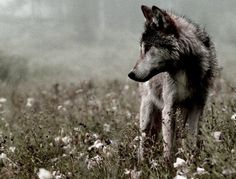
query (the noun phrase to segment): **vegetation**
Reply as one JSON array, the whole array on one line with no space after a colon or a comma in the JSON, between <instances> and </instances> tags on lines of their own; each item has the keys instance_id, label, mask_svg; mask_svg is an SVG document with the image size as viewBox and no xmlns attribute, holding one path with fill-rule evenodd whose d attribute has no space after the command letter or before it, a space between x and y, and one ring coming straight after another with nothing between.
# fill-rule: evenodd
<instances>
[{"instance_id":1,"label":"vegetation","mask_svg":"<svg viewBox=\"0 0 236 179\"><path fill-rule=\"evenodd\" d=\"M0 87L0 178L38 178L40 168L46 169L53 178L145 178L172 178L177 175L198 178L231 178L236 177L236 157L235 153L236 133L235 129L236 123L236 116L233 116L236 111L235 88L231 87L224 81L222 89L218 94L211 95L205 110L204 118L201 124L200 145L197 154L193 154L190 146L186 146L184 142L184 134L182 129L178 128L178 151L175 157L184 160L180 165L177 160L174 167L167 167L162 155L162 146L161 139L157 142L155 148L151 148L146 162L137 163L137 151L139 140L138 117L139 106L137 85L133 83L125 83L118 81L109 81L102 83L86 81L78 84L71 84L67 85L57 84L50 86L31 87L26 85L9 90L7 85Z\"/></svg>"}]
</instances>

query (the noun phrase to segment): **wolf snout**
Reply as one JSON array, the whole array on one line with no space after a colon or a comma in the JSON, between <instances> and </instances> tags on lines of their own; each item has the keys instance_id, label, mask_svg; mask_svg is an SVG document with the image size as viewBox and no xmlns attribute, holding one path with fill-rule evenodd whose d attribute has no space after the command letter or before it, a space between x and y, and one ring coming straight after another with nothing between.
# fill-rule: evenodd
<instances>
[{"instance_id":1,"label":"wolf snout","mask_svg":"<svg viewBox=\"0 0 236 179\"><path fill-rule=\"evenodd\" d=\"M144 77L135 71L131 71L128 75L129 78L137 82L144 82L148 80L148 78L142 78Z\"/></svg>"},{"instance_id":2,"label":"wolf snout","mask_svg":"<svg viewBox=\"0 0 236 179\"><path fill-rule=\"evenodd\" d=\"M129 78L133 80L135 80L135 74L132 70L128 75Z\"/></svg>"}]
</instances>

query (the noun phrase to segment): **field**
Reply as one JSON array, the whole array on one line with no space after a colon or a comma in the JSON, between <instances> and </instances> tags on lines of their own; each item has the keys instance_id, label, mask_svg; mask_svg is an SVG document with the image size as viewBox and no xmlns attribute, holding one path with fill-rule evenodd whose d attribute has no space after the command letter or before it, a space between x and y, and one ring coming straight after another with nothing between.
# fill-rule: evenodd
<instances>
[{"instance_id":1,"label":"field","mask_svg":"<svg viewBox=\"0 0 236 179\"><path fill-rule=\"evenodd\" d=\"M185 135L181 127L178 128L178 151L176 155L178 160L174 167L167 167L162 156L162 148L161 137L156 144L156 148L150 148L147 161L141 163L137 163L137 149L139 141L138 119L139 115L139 101L137 84L113 80L104 82L87 81L71 84L60 84L33 86L23 85L14 87L2 84L0 92L0 178L37 178L44 175L55 178L158 178L172 178L177 175L192 178L236 178L236 115L236 88L230 86L226 80L221 83L221 90L216 92L212 93L206 107L200 130L200 145L197 154L192 153L191 146L185 145L184 140Z\"/></svg>"}]
</instances>

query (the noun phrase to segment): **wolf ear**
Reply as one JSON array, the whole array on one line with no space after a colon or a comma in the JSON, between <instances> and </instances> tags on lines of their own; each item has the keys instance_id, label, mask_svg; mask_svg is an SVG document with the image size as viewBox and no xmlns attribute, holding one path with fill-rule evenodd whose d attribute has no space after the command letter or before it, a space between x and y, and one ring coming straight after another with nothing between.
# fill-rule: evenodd
<instances>
[{"instance_id":1,"label":"wolf ear","mask_svg":"<svg viewBox=\"0 0 236 179\"><path fill-rule=\"evenodd\" d=\"M152 6L152 12L154 16L154 23L158 26L166 28L170 25L171 25L171 20L172 22L171 18L166 12L155 6Z\"/></svg>"},{"instance_id":2,"label":"wolf ear","mask_svg":"<svg viewBox=\"0 0 236 179\"><path fill-rule=\"evenodd\" d=\"M141 8L142 11L144 16L148 22L151 22L153 19L153 14L152 9L144 5L142 5Z\"/></svg>"},{"instance_id":3,"label":"wolf ear","mask_svg":"<svg viewBox=\"0 0 236 179\"><path fill-rule=\"evenodd\" d=\"M170 15L167 14L166 11L162 10L159 8L155 6L152 6L153 21L156 25L157 27L164 28L164 29L173 33L177 33L177 28L175 24L175 23L170 16Z\"/></svg>"}]
</instances>

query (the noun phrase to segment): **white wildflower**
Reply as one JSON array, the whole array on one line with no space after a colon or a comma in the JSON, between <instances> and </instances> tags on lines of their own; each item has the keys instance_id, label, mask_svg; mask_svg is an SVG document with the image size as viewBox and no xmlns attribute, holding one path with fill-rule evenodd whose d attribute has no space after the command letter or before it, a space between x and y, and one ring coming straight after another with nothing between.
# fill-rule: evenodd
<instances>
[{"instance_id":1,"label":"white wildflower","mask_svg":"<svg viewBox=\"0 0 236 179\"><path fill-rule=\"evenodd\" d=\"M103 147L104 146L102 142L100 140L96 140L93 145L88 148L88 150L91 150L95 148L99 149Z\"/></svg>"},{"instance_id":2,"label":"white wildflower","mask_svg":"<svg viewBox=\"0 0 236 179\"><path fill-rule=\"evenodd\" d=\"M197 174L197 176L201 175L209 174L204 168L198 167L197 166L197 171L192 175L196 177ZM199 177L197 177L197 178L198 178Z\"/></svg>"},{"instance_id":3,"label":"white wildflower","mask_svg":"<svg viewBox=\"0 0 236 179\"><path fill-rule=\"evenodd\" d=\"M91 135L94 137L92 138L98 139L99 138L98 134L93 133L95 134Z\"/></svg>"},{"instance_id":4,"label":"white wildflower","mask_svg":"<svg viewBox=\"0 0 236 179\"><path fill-rule=\"evenodd\" d=\"M67 149L69 154L73 154L78 153L76 151L76 147L74 145L73 149L70 144L69 147Z\"/></svg>"},{"instance_id":5,"label":"white wildflower","mask_svg":"<svg viewBox=\"0 0 236 179\"><path fill-rule=\"evenodd\" d=\"M208 173L204 168L198 167L197 166L197 170L196 174L201 175Z\"/></svg>"},{"instance_id":6,"label":"white wildflower","mask_svg":"<svg viewBox=\"0 0 236 179\"><path fill-rule=\"evenodd\" d=\"M106 96L106 98L110 98L115 96L117 94L113 92L110 93L107 93Z\"/></svg>"},{"instance_id":7,"label":"white wildflower","mask_svg":"<svg viewBox=\"0 0 236 179\"><path fill-rule=\"evenodd\" d=\"M214 133L213 131L213 136L216 142L221 142L222 140L221 141L222 134L223 133L219 131L215 131Z\"/></svg>"},{"instance_id":8,"label":"white wildflower","mask_svg":"<svg viewBox=\"0 0 236 179\"><path fill-rule=\"evenodd\" d=\"M177 155L183 153L184 153L184 149L181 147L177 149L177 154L176 152ZM183 141L182 143L184 143Z\"/></svg>"},{"instance_id":9,"label":"white wildflower","mask_svg":"<svg viewBox=\"0 0 236 179\"><path fill-rule=\"evenodd\" d=\"M112 109L115 113L118 109L118 107L117 100L113 99L112 102Z\"/></svg>"},{"instance_id":10,"label":"white wildflower","mask_svg":"<svg viewBox=\"0 0 236 179\"><path fill-rule=\"evenodd\" d=\"M55 163L56 162L58 161L58 158L52 158L50 161Z\"/></svg>"},{"instance_id":11,"label":"white wildflower","mask_svg":"<svg viewBox=\"0 0 236 179\"><path fill-rule=\"evenodd\" d=\"M0 161L3 161L4 162L8 160L7 155L5 153L1 153L0 156Z\"/></svg>"},{"instance_id":12,"label":"white wildflower","mask_svg":"<svg viewBox=\"0 0 236 179\"><path fill-rule=\"evenodd\" d=\"M60 179L65 178L65 175L61 174L60 171L53 171L52 174L54 179Z\"/></svg>"},{"instance_id":13,"label":"white wildflower","mask_svg":"<svg viewBox=\"0 0 236 179\"><path fill-rule=\"evenodd\" d=\"M56 108L59 110L61 110L63 107L64 106L60 105Z\"/></svg>"},{"instance_id":14,"label":"white wildflower","mask_svg":"<svg viewBox=\"0 0 236 179\"><path fill-rule=\"evenodd\" d=\"M66 137L61 138L62 142L66 145L67 145L72 141L71 137L68 136L64 136Z\"/></svg>"},{"instance_id":15,"label":"white wildflower","mask_svg":"<svg viewBox=\"0 0 236 179\"><path fill-rule=\"evenodd\" d=\"M141 139L140 140L141 137L140 136L136 136L133 140L134 141L140 141Z\"/></svg>"},{"instance_id":16,"label":"white wildflower","mask_svg":"<svg viewBox=\"0 0 236 179\"><path fill-rule=\"evenodd\" d=\"M102 160L101 156L97 155L96 156L90 159L86 158L88 159L86 159L87 167L89 170L95 167L100 164Z\"/></svg>"},{"instance_id":17,"label":"white wildflower","mask_svg":"<svg viewBox=\"0 0 236 179\"><path fill-rule=\"evenodd\" d=\"M67 144L63 146L63 148L66 152L70 153L71 152L71 148L72 148L70 144Z\"/></svg>"},{"instance_id":18,"label":"white wildflower","mask_svg":"<svg viewBox=\"0 0 236 179\"><path fill-rule=\"evenodd\" d=\"M106 132L110 132L111 127L110 126L109 124L105 123L103 126L103 130Z\"/></svg>"},{"instance_id":19,"label":"white wildflower","mask_svg":"<svg viewBox=\"0 0 236 179\"><path fill-rule=\"evenodd\" d=\"M129 175L131 172L132 171L125 168L124 174L127 175Z\"/></svg>"},{"instance_id":20,"label":"white wildflower","mask_svg":"<svg viewBox=\"0 0 236 179\"><path fill-rule=\"evenodd\" d=\"M70 172L67 173L68 177L68 178L72 178L72 173Z\"/></svg>"},{"instance_id":21,"label":"white wildflower","mask_svg":"<svg viewBox=\"0 0 236 179\"><path fill-rule=\"evenodd\" d=\"M186 166L186 161L180 158L177 158L175 163L174 164L174 168L179 168L185 166Z\"/></svg>"},{"instance_id":22,"label":"white wildflower","mask_svg":"<svg viewBox=\"0 0 236 179\"><path fill-rule=\"evenodd\" d=\"M54 176L54 179L65 179L66 177L64 174L60 173L59 174Z\"/></svg>"},{"instance_id":23,"label":"white wildflower","mask_svg":"<svg viewBox=\"0 0 236 179\"><path fill-rule=\"evenodd\" d=\"M141 171L137 171L136 168L135 169L131 171L130 176L131 174L131 179L139 179L141 176Z\"/></svg>"},{"instance_id":24,"label":"white wildflower","mask_svg":"<svg viewBox=\"0 0 236 179\"><path fill-rule=\"evenodd\" d=\"M113 106L112 109L113 111L117 111L117 106Z\"/></svg>"},{"instance_id":25,"label":"white wildflower","mask_svg":"<svg viewBox=\"0 0 236 179\"><path fill-rule=\"evenodd\" d=\"M78 156L83 157L84 155L84 153L82 152L78 154L80 155Z\"/></svg>"},{"instance_id":26,"label":"white wildflower","mask_svg":"<svg viewBox=\"0 0 236 179\"><path fill-rule=\"evenodd\" d=\"M28 108L32 107L35 101L35 99L33 98L27 98L26 107L30 107Z\"/></svg>"},{"instance_id":27,"label":"white wildflower","mask_svg":"<svg viewBox=\"0 0 236 179\"><path fill-rule=\"evenodd\" d=\"M186 179L188 178L184 175L177 175L173 178L176 179Z\"/></svg>"},{"instance_id":28,"label":"white wildflower","mask_svg":"<svg viewBox=\"0 0 236 179\"><path fill-rule=\"evenodd\" d=\"M231 118L232 120L236 121L236 113L232 115Z\"/></svg>"},{"instance_id":29,"label":"white wildflower","mask_svg":"<svg viewBox=\"0 0 236 179\"><path fill-rule=\"evenodd\" d=\"M111 151L113 150L108 146L104 146L102 150L103 152L106 156L107 157L111 157L112 155Z\"/></svg>"},{"instance_id":30,"label":"white wildflower","mask_svg":"<svg viewBox=\"0 0 236 179\"><path fill-rule=\"evenodd\" d=\"M69 149L70 151L71 145L70 144L72 140L72 138L68 136L63 137L59 136L57 137L55 137L54 140L57 145L62 144L63 145L63 149L68 151Z\"/></svg>"},{"instance_id":31,"label":"white wildflower","mask_svg":"<svg viewBox=\"0 0 236 179\"><path fill-rule=\"evenodd\" d=\"M146 137L146 133L144 132L142 132L141 137L145 138Z\"/></svg>"},{"instance_id":32,"label":"white wildflower","mask_svg":"<svg viewBox=\"0 0 236 179\"><path fill-rule=\"evenodd\" d=\"M150 164L151 162L151 169L157 169L158 164L156 160L151 160Z\"/></svg>"},{"instance_id":33,"label":"white wildflower","mask_svg":"<svg viewBox=\"0 0 236 179\"><path fill-rule=\"evenodd\" d=\"M89 105L98 107L98 109L100 109L102 105L102 102L98 99L92 99L88 101L88 103Z\"/></svg>"},{"instance_id":34,"label":"white wildflower","mask_svg":"<svg viewBox=\"0 0 236 179\"><path fill-rule=\"evenodd\" d=\"M52 179L53 177L53 175L47 170L43 168L40 168L38 173L37 174L39 178L40 179Z\"/></svg>"},{"instance_id":35,"label":"white wildflower","mask_svg":"<svg viewBox=\"0 0 236 179\"><path fill-rule=\"evenodd\" d=\"M78 155L77 159L79 160L83 157L84 157L85 154L83 152L79 152L81 153L78 153Z\"/></svg>"},{"instance_id":36,"label":"white wildflower","mask_svg":"<svg viewBox=\"0 0 236 179\"><path fill-rule=\"evenodd\" d=\"M9 127L9 123L6 122L5 125L5 127Z\"/></svg>"},{"instance_id":37,"label":"white wildflower","mask_svg":"<svg viewBox=\"0 0 236 179\"><path fill-rule=\"evenodd\" d=\"M65 112L66 110L66 108L61 105L60 104L57 108L58 111L62 111Z\"/></svg>"},{"instance_id":38,"label":"white wildflower","mask_svg":"<svg viewBox=\"0 0 236 179\"><path fill-rule=\"evenodd\" d=\"M223 175L227 176L236 174L236 170L233 168L230 169L229 167L228 169L224 169L222 172Z\"/></svg>"},{"instance_id":39,"label":"white wildflower","mask_svg":"<svg viewBox=\"0 0 236 179\"><path fill-rule=\"evenodd\" d=\"M75 92L78 94L83 92L83 89L79 89Z\"/></svg>"},{"instance_id":40,"label":"white wildflower","mask_svg":"<svg viewBox=\"0 0 236 179\"><path fill-rule=\"evenodd\" d=\"M72 104L73 103L69 100L66 100L66 102L65 100L63 104L66 106L71 106Z\"/></svg>"},{"instance_id":41,"label":"white wildflower","mask_svg":"<svg viewBox=\"0 0 236 179\"><path fill-rule=\"evenodd\" d=\"M132 115L130 111L127 110L126 113L127 118L131 118Z\"/></svg>"},{"instance_id":42,"label":"white wildflower","mask_svg":"<svg viewBox=\"0 0 236 179\"><path fill-rule=\"evenodd\" d=\"M62 136L66 135L65 134L64 128L61 128L60 131L60 135Z\"/></svg>"},{"instance_id":43,"label":"white wildflower","mask_svg":"<svg viewBox=\"0 0 236 179\"><path fill-rule=\"evenodd\" d=\"M52 174L54 177L56 175L58 171L53 171Z\"/></svg>"},{"instance_id":44,"label":"white wildflower","mask_svg":"<svg viewBox=\"0 0 236 179\"><path fill-rule=\"evenodd\" d=\"M9 150L13 153L15 152L16 147L12 146L8 148L10 149Z\"/></svg>"},{"instance_id":45,"label":"white wildflower","mask_svg":"<svg viewBox=\"0 0 236 179\"><path fill-rule=\"evenodd\" d=\"M57 137L55 137L54 140L57 144L59 144L61 140L61 137L59 136Z\"/></svg>"},{"instance_id":46,"label":"white wildflower","mask_svg":"<svg viewBox=\"0 0 236 179\"><path fill-rule=\"evenodd\" d=\"M7 163L10 167L10 165L13 166L17 166L16 163L14 163L10 158L9 159L5 153L1 153L0 156L0 162L4 164L5 166Z\"/></svg>"},{"instance_id":47,"label":"white wildflower","mask_svg":"<svg viewBox=\"0 0 236 179\"><path fill-rule=\"evenodd\" d=\"M137 171L135 167L133 170L125 169L124 174L126 175L130 175L130 178L133 179L139 179L141 176L141 171Z\"/></svg>"},{"instance_id":48,"label":"white wildflower","mask_svg":"<svg viewBox=\"0 0 236 179\"><path fill-rule=\"evenodd\" d=\"M7 99L2 97L0 99L0 103L4 103L7 102Z\"/></svg>"},{"instance_id":49,"label":"white wildflower","mask_svg":"<svg viewBox=\"0 0 236 179\"><path fill-rule=\"evenodd\" d=\"M205 172L205 169L200 167L197 167L197 172L200 173Z\"/></svg>"}]
</instances>

